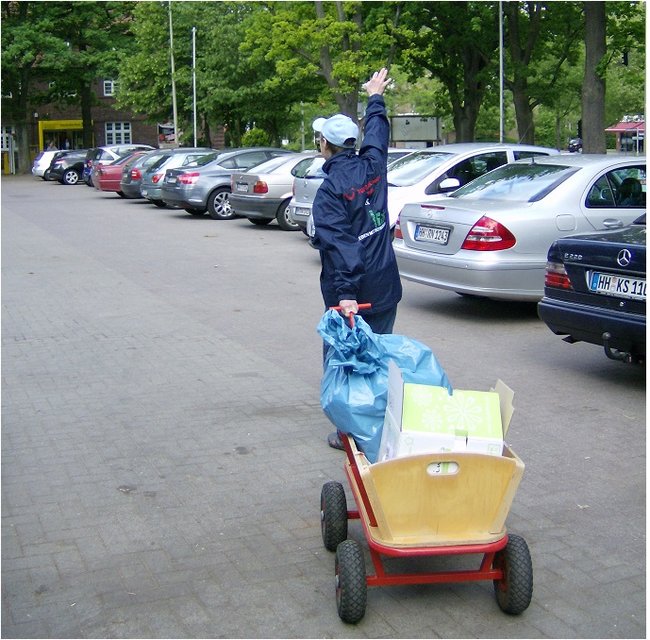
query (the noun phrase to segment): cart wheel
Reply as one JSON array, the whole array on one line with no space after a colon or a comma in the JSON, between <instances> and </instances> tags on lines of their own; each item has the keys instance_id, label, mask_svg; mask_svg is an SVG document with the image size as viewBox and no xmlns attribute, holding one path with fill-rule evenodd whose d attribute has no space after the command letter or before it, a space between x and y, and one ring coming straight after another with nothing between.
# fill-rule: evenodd
<instances>
[{"instance_id":1,"label":"cart wheel","mask_svg":"<svg viewBox=\"0 0 650 640\"><path fill-rule=\"evenodd\" d=\"M346 498L343 486L340 483L331 481L324 484L321 493L321 528L324 545L329 551L335 551L340 543L346 540L348 528Z\"/></svg>"},{"instance_id":2,"label":"cart wheel","mask_svg":"<svg viewBox=\"0 0 650 640\"><path fill-rule=\"evenodd\" d=\"M362 619L365 613L367 594L367 587L364 556L359 543L354 540L345 540L337 546L335 561L336 599L338 615L346 623L356 623Z\"/></svg>"},{"instance_id":3,"label":"cart wheel","mask_svg":"<svg viewBox=\"0 0 650 640\"><path fill-rule=\"evenodd\" d=\"M502 569L505 576L500 580L494 580L495 595L499 606L505 613L516 615L521 613L527 609L531 601L533 588L533 572L531 558L527 544L523 538L514 534L509 536L507 545L501 550L495 554L494 567Z\"/></svg>"}]
</instances>

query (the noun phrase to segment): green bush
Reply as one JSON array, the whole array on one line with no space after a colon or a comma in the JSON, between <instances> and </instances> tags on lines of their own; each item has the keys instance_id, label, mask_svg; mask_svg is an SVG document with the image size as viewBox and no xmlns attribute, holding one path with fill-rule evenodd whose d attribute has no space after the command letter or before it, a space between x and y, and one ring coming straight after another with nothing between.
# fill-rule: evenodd
<instances>
[{"instance_id":1,"label":"green bush","mask_svg":"<svg viewBox=\"0 0 650 640\"><path fill-rule=\"evenodd\" d=\"M242 137L242 147L259 147L270 146L271 142L269 134L263 130L258 128L252 128L244 133Z\"/></svg>"}]
</instances>

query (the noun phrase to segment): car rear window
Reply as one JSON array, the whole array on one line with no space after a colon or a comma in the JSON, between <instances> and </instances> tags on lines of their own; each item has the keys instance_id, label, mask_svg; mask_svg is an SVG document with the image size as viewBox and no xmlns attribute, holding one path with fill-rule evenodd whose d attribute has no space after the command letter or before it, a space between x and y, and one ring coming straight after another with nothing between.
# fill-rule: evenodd
<instances>
[{"instance_id":1,"label":"car rear window","mask_svg":"<svg viewBox=\"0 0 650 640\"><path fill-rule=\"evenodd\" d=\"M540 200L568 178L580 169L576 167L563 165L532 164L510 164L504 165L487 174L481 176L450 194L450 198L465 198L474 200L489 199L508 201L520 201L531 202Z\"/></svg>"},{"instance_id":2,"label":"car rear window","mask_svg":"<svg viewBox=\"0 0 650 640\"><path fill-rule=\"evenodd\" d=\"M427 176L431 171L444 162L451 158L454 154L446 152L437 152L423 151L412 153L401 158L392 163L387 174L387 181L389 186L410 186L415 184Z\"/></svg>"}]
</instances>

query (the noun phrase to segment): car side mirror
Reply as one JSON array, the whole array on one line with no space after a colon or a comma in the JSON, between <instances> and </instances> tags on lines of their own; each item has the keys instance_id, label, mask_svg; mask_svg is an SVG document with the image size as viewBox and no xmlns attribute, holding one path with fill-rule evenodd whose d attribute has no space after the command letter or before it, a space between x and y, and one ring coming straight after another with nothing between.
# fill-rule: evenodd
<instances>
[{"instance_id":1,"label":"car side mirror","mask_svg":"<svg viewBox=\"0 0 650 640\"><path fill-rule=\"evenodd\" d=\"M461 186L460 182L458 178L450 177L445 179L441 181L438 187L438 192L443 193L447 193L453 191L457 189Z\"/></svg>"}]
</instances>

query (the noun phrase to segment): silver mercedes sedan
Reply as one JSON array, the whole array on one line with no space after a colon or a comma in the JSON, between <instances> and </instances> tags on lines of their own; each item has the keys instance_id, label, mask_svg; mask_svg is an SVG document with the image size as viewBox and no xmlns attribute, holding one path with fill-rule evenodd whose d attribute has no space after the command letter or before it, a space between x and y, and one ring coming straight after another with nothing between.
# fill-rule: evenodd
<instances>
[{"instance_id":1,"label":"silver mercedes sedan","mask_svg":"<svg viewBox=\"0 0 650 640\"><path fill-rule=\"evenodd\" d=\"M646 210L646 156L568 154L535 157L502 166L482 176L447 196L405 205L400 214L393 243L401 275L405 279L458 293L504 300L539 301L543 295L545 270L548 250L554 240L570 234L622 227L631 223Z\"/></svg>"}]
</instances>

